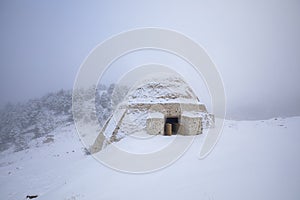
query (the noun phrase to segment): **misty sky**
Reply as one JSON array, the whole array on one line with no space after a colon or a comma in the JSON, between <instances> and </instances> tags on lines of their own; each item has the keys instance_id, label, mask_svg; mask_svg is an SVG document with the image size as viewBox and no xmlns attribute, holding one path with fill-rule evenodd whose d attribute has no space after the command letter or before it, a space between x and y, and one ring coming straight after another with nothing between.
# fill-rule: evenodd
<instances>
[{"instance_id":1,"label":"misty sky","mask_svg":"<svg viewBox=\"0 0 300 200\"><path fill-rule=\"evenodd\" d=\"M250 119L256 119L269 118L275 116L287 116L300 115L300 86L299 82L300 68L300 1L295 0L277 1L165 1L156 0L146 1L30 1L1 0L0 5L0 59L0 103L24 101L30 98L41 96L50 91L55 91L62 88L71 89L80 65L91 50L98 44L113 35L131 29L145 27L159 27L173 29L185 34L204 47L216 65L223 79L226 91L227 101L227 118Z\"/></svg>"}]
</instances>

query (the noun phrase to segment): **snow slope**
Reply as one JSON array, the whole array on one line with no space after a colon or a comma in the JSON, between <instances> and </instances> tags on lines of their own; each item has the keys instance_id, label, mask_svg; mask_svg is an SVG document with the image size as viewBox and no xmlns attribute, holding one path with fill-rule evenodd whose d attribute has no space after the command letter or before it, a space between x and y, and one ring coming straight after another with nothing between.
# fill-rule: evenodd
<instances>
[{"instance_id":1,"label":"snow slope","mask_svg":"<svg viewBox=\"0 0 300 200\"><path fill-rule=\"evenodd\" d=\"M90 156L84 155L81 145L73 125L52 131L54 142L45 143L43 138L32 141L33 147L27 150L16 153L2 152L0 160L0 199L6 199L10 200L25 199L26 195L39 195L38 199L50 200L57 199L73 200L116 199L146 200L161 199L202 199L206 200L227 199L273 199L300 199L300 136L299 132L300 124L300 117L282 118L261 121L226 121L222 136L212 153L202 161L197 158L205 135L198 135L191 147L177 162L166 168L149 174L131 174L119 172L106 167L95 160ZM134 140L130 138L124 138L119 145L136 152L139 140ZM156 136L156 143L148 143L149 146L155 146L159 141L172 140L172 137Z\"/></svg>"}]
</instances>

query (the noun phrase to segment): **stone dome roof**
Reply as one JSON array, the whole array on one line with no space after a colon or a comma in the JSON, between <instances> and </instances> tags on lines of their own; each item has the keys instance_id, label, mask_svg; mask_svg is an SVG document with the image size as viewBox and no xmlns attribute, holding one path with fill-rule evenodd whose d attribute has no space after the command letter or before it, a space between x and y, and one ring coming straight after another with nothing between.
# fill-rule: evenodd
<instances>
[{"instance_id":1,"label":"stone dome roof","mask_svg":"<svg viewBox=\"0 0 300 200\"><path fill-rule=\"evenodd\" d=\"M174 74L163 74L162 76L144 80L136 86L131 89L126 98L129 103L154 103L177 102L195 102L193 103L199 102L198 98L193 91L186 82L182 78L178 76L174 76Z\"/></svg>"}]
</instances>

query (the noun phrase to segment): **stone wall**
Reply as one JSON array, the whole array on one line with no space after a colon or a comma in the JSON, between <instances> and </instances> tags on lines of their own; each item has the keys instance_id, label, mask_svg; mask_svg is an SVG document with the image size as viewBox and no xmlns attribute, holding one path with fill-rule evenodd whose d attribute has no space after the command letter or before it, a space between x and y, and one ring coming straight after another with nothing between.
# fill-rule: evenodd
<instances>
[{"instance_id":1,"label":"stone wall","mask_svg":"<svg viewBox=\"0 0 300 200\"><path fill-rule=\"evenodd\" d=\"M178 133L182 135L194 135L201 134L202 132L202 118L199 116L191 116L184 114L181 117L180 123L180 127Z\"/></svg>"},{"instance_id":2,"label":"stone wall","mask_svg":"<svg viewBox=\"0 0 300 200\"><path fill-rule=\"evenodd\" d=\"M164 134L164 130L165 120L164 115L161 113L151 113L149 117L147 119L147 132L152 135Z\"/></svg>"},{"instance_id":3,"label":"stone wall","mask_svg":"<svg viewBox=\"0 0 300 200\"><path fill-rule=\"evenodd\" d=\"M154 104L148 103L150 104L144 103L137 103L129 104L128 107L130 109L148 110L151 112L160 112L164 114L166 118L167 117L179 116L185 111L203 112L207 112L206 108L204 104L196 103L181 103L172 102L168 103L160 103Z\"/></svg>"},{"instance_id":4,"label":"stone wall","mask_svg":"<svg viewBox=\"0 0 300 200\"><path fill-rule=\"evenodd\" d=\"M171 117L179 117L179 127L178 134L185 135L194 135L201 134L203 128L208 128L212 127L214 123L214 119L213 115L209 114L206 109L205 105L198 103L164 103L152 104L137 103L128 105L128 109L137 109L141 110L148 111L149 115L147 119L147 129L146 127L148 133L153 135L164 134L165 119Z\"/></svg>"}]
</instances>

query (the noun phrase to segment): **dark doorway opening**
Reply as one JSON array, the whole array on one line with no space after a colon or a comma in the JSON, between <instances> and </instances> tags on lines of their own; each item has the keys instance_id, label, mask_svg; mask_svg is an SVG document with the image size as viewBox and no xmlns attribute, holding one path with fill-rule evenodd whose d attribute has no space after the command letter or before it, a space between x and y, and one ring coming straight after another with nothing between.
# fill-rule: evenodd
<instances>
[{"instance_id":1,"label":"dark doorway opening","mask_svg":"<svg viewBox=\"0 0 300 200\"><path fill-rule=\"evenodd\" d=\"M165 128L164 132L165 131L164 135L176 135L179 129L179 121L178 117L169 117L171 118L166 118L165 124Z\"/></svg>"}]
</instances>

